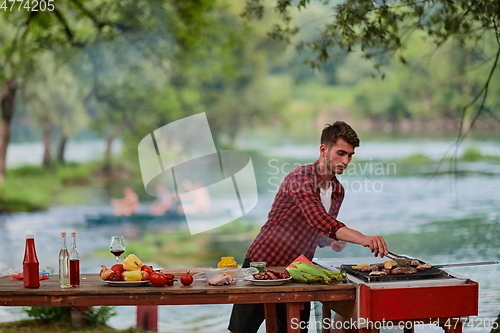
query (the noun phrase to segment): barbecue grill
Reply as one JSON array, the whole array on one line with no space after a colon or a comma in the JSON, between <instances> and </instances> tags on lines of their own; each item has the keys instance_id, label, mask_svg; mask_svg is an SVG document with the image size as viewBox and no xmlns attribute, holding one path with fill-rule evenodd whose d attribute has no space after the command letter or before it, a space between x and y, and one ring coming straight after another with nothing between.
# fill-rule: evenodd
<instances>
[{"instance_id":1,"label":"barbecue grill","mask_svg":"<svg viewBox=\"0 0 500 333\"><path fill-rule=\"evenodd\" d=\"M435 267L432 267L428 269L411 274L393 274L381 276L373 275L369 275L370 272L364 272L357 269L352 269L354 265L340 264L340 269L344 270L348 274L357 278L365 282L377 282L400 281L417 280L434 279L438 278L442 279L446 279L451 278L449 274L442 270Z\"/></svg>"},{"instance_id":2,"label":"barbecue grill","mask_svg":"<svg viewBox=\"0 0 500 333\"><path fill-rule=\"evenodd\" d=\"M363 332L373 332L384 326L395 327L402 327L405 332L412 331L415 324L433 323L441 325L445 331L461 333L463 323L471 316L478 315L478 303L479 287L478 283L445 270L434 267L427 270L412 274L403 274L380 276L368 276L369 272L362 272L352 269L352 265L338 263L338 259L315 259L316 263L328 269L341 269L345 270L351 283L356 284L356 300L350 301L323 304L324 317L329 318L331 309L353 324L348 328L356 328ZM323 332L331 332L324 328Z\"/></svg>"}]
</instances>

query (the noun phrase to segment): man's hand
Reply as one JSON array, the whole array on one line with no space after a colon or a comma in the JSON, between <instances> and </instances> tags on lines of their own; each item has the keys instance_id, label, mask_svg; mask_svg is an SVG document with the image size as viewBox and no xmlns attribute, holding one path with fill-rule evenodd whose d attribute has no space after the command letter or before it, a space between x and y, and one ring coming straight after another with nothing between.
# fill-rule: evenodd
<instances>
[{"instance_id":1,"label":"man's hand","mask_svg":"<svg viewBox=\"0 0 500 333\"><path fill-rule=\"evenodd\" d=\"M347 245L347 243L343 241L335 240L333 240L330 244L331 249L336 252L341 252Z\"/></svg>"},{"instance_id":2,"label":"man's hand","mask_svg":"<svg viewBox=\"0 0 500 333\"><path fill-rule=\"evenodd\" d=\"M362 245L366 247L369 247L372 253L376 256L380 256L381 258L388 252L388 248L386 243L383 237L381 236L365 236L365 238L361 244Z\"/></svg>"}]
</instances>

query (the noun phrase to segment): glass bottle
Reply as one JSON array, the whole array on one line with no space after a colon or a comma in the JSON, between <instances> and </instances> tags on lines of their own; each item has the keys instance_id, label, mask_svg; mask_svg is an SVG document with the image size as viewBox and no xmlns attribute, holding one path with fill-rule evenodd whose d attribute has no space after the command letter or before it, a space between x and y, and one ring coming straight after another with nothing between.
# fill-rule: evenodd
<instances>
[{"instance_id":1,"label":"glass bottle","mask_svg":"<svg viewBox=\"0 0 500 333\"><path fill-rule=\"evenodd\" d=\"M70 283L71 287L78 287L80 284L80 268L79 253L76 244L76 232L72 232L71 235L71 245L69 254L70 258L69 264L70 272Z\"/></svg>"},{"instance_id":2,"label":"glass bottle","mask_svg":"<svg viewBox=\"0 0 500 333\"><path fill-rule=\"evenodd\" d=\"M59 278L60 288L70 288L69 273L69 253L67 249L66 242L66 232L61 232L61 248L59 254Z\"/></svg>"},{"instance_id":3,"label":"glass bottle","mask_svg":"<svg viewBox=\"0 0 500 333\"><path fill-rule=\"evenodd\" d=\"M39 262L37 257L34 239L34 235L27 235L26 237L24 258L23 261L23 284L25 288L40 288L39 269Z\"/></svg>"},{"instance_id":4,"label":"glass bottle","mask_svg":"<svg viewBox=\"0 0 500 333\"><path fill-rule=\"evenodd\" d=\"M238 266L237 262L235 261L234 257L221 257L221 259L219 263L217 264L217 268L237 268Z\"/></svg>"}]
</instances>

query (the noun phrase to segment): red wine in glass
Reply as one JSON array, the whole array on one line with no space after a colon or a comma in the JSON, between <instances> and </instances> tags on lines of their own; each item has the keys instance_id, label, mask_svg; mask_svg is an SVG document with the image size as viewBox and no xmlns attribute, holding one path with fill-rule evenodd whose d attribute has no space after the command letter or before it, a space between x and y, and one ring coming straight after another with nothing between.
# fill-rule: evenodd
<instances>
[{"instance_id":1,"label":"red wine in glass","mask_svg":"<svg viewBox=\"0 0 500 333\"><path fill-rule=\"evenodd\" d=\"M110 250L111 253L117 257L120 257L121 255L122 254L126 251L122 250Z\"/></svg>"},{"instance_id":2,"label":"red wine in glass","mask_svg":"<svg viewBox=\"0 0 500 333\"><path fill-rule=\"evenodd\" d=\"M112 236L111 238L110 251L115 256L117 264L119 262L119 258L125 251L124 237L122 236Z\"/></svg>"}]
</instances>

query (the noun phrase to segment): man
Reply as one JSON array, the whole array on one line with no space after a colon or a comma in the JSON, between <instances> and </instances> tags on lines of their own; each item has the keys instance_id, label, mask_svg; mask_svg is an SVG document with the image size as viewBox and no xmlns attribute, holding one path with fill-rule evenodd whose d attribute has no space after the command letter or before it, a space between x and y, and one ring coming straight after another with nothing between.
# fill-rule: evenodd
<instances>
[{"instance_id":1,"label":"man","mask_svg":"<svg viewBox=\"0 0 500 333\"><path fill-rule=\"evenodd\" d=\"M265 261L268 267L277 266L286 266L301 254L305 255L308 259L312 259L317 246L325 244L324 240L328 237L332 249L339 252L343 247L343 242L355 243L369 248L374 255L383 257L388 250L385 240L380 236L368 236L347 226L336 219L345 193L343 187L334 175L342 174L350 162L359 144L359 140L355 131L346 122L338 121L331 125L327 125L322 132L318 160L313 164L298 167L287 175L283 180L268 215L268 219L247 252L243 267L247 267L251 261ZM235 304L228 329L234 333L256 333L264 318L263 304ZM277 309L279 332L286 332L286 314L283 307ZM311 304L307 303L301 314L301 320L308 321Z\"/></svg>"}]
</instances>

